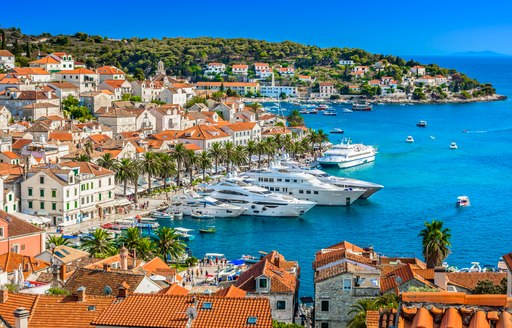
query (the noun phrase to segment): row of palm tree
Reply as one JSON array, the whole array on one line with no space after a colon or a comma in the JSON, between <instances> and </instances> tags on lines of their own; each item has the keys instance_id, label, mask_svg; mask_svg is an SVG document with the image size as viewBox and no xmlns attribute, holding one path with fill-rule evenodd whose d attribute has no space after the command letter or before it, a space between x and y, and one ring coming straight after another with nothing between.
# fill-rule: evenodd
<instances>
[{"instance_id":1,"label":"row of palm tree","mask_svg":"<svg viewBox=\"0 0 512 328\"><path fill-rule=\"evenodd\" d=\"M127 229L120 237L116 239L104 229L99 228L90 234L82 238L82 242L80 248L90 253L91 257L98 258L105 258L117 254L120 247L124 246L131 252L132 256L146 261L151 259L156 256L160 257L166 261L178 259L185 251L186 246L179 238L174 229L167 227L161 227L155 231L154 236L148 237L144 237L139 228L133 227Z\"/></svg>"}]
</instances>

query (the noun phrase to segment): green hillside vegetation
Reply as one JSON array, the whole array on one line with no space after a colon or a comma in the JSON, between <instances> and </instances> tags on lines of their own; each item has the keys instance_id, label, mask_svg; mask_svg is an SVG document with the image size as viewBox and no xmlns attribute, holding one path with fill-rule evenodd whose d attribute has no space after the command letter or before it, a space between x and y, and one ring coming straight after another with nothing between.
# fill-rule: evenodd
<instances>
[{"instance_id":1,"label":"green hillside vegetation","mask_svg":"<svg viewBox=\"0 0 512 328\"><path fill-rule=\"evenodd\" d=\"M29 61L35 59L38 53L47 53L62 51L72 54L77 61L85 62L88 67L96 67L104 65L113 65L120 68L138 78L151 76L156 70L158 61L162 60L169 75L188 77L194 82L205 79L202 72L208 62L220 62L230 65L236 63L245 63L250 65L255 62L267 62L271 65L294 66L299 74L310 75L320 81L335 81L341 93L348 93L347 84L355 82L350 74L351 66L338 65L340 59L353 60L356 65L370 66L380 61L386 65L382 70L373 70L357 83L363 82L362 93L371 96L378 94L379 89L365 85L365 81L389 75L400 82L410 71L410 67L421 64L413 60L406 61L402 58L390 55L372 54L361 49L332 47L322 48L288 41L280 42L271 42L249 39L228 39L204 37L194 38L171 38L155 39L135 38L116 40L101 36L78 33L69 36L65 35L53 36L47 33L38 36L24 35L18 28L5 29L7 49L13 52L19 65L27 65ZM458 92L465 90L474 90L473 96L487 95L495 92L490 84L482 84L453 69L442 68L435 64L424 65L429 75L451 75L454 81L449 86L449 91ZM291 79L277 76L277 80L285 80L287 84L306 85L295 77ZM229 76L225 77L216 76L215 80L233 80L237 78ZM255 73L252 67L249 71L249 77ZM439 92L435 95L442 99L443 93Z\"/></svg>"}]
</instances>

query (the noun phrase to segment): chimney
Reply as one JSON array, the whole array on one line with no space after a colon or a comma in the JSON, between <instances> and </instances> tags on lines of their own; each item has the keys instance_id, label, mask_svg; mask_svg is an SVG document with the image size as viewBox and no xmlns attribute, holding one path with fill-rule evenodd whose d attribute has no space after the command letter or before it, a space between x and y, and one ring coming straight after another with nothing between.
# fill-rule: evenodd
<instances>
[{"instance_id":1,"label":"chimney","mask_svg":"<svg viewBox=\"0 0 512 328\"><path fill-rule=\"evenodd\" d=\"M447 285L448 281L446 271L447 270L443 267L435 267L434 270L434 283L436 286L445 290L447 290Z\"/></svg>"},{"instance_id":2,"label":"chimney","mask_svg":"<svg viewBox=\"0 0 512 328\"><path fill-rule=\"evenodd\" d=\"M120 298L126 298L128 294L128 289L122 285L118 287L118 293L117 297Z\"/></svg>"},{"instance_id":3,"label":"chimney","mask_svg":"<svg viewBox=\"0 0 512 328\"><path fill-rule=\"evenodd\" d=\"M128 270L128 250L126 247L122 246L122 247L120 250L121 268L121 270Z\"/></svg>"},{"instance_id":4,"label":"chimney","mask_svg":"<svg viewBox=\"0 0 512 328\"><path fill-rule=\"evenodd\" d=\"M59 275L60 280L64 282L66 277L67 269L67 268L66 264L63 264L60 266Z\"/></svg>"},{"instance_id":5,"label":"chimney","mask_svg":"<svg viewBox=\"0 0 512 328\"><path fill-rule=\"evenodd\" d=\"M280 259L279 255L276 254L274 258L274 265L279 268L280 268Z\"/></svg>"},{"instance_id":6,"label":"chimney","mask_svg":"<svg viewBox=\"0 0 512 328\"><path fill-rule=\"evenodd\" d=\"M25 308L21 307L16 309L13 313L15 320L15 328L28 328L28 318L30 313Z\"/></svg>"},{"instance_id":7,"label":"chimney","mask_svg":"<svg viewBox=\"0 0 512 328\"><path fill-rule=\"evenodd\" d=\"M104 263L103 266L103 271L107 272L110 271L110 264L106 263Z\"/></svg>"},{"instance_id":8,"label":"chimney","mask_svg":"<svg viewBox=\"0 0 512 328\"><path fill-rule=\"evenodd\" d=\"M86 288L82 286L77 289L77 302L85 302L86 300L86 296L85 292Z\"/></svg>"},{"instance_id":9,"label":"chimney","mask_svg":"<svg viewBox=\"0 0 512 328\"><path fill-rule=\"evenodd\" d=\"M5 287L1 287L3 288L0 288L0 303L6 303L8 298L8 291Z\"/></svg>"},{"instance_id":10,"label":"chimney","mask_svg":"<svg viewBox=\"0 0 512 328\"><path fill-rule=\"evenodd\" d=\"M511 274L510 268L507 267L507 297L512 297L512 272ZM1 302L1 297L0 299L0 304Z\"/></svg>"}]
</instances>

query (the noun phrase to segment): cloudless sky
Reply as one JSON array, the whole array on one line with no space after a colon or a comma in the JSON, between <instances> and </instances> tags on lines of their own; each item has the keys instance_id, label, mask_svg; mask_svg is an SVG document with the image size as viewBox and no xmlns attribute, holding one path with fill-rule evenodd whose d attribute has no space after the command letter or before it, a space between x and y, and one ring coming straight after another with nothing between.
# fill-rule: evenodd
<instances>
[{"instance_id":1,"label":"cloudless sky","mask_svg":"<svg viewBox=\"0 0 512 328\"><path fill-rule=\"evenodd\" d=\"M42 2L33 0L20 0L17 6L0 9L0 27L20 27L23 33L38 34L45 32L53 34L72 34L79 32L116 38L143 37L147 38L208 36L233 38L240 37L279 41L288 40L323 47L333 46L362 48L368 51L387 54L442 55L456 52L489 50L501 53L512 54L512 1L438 0L417 1L413 0L390 0L386 1L354 0L281 1L277 0L233 1L176 0L102 1L98 0Z\"/></svg>"}]
</instances>

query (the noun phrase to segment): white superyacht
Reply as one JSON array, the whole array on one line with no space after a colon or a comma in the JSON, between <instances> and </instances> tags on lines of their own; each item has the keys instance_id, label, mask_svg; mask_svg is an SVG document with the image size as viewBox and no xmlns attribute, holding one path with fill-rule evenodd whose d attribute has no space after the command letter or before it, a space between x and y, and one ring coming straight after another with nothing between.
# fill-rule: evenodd
<instances>
[{"instance_id":1,"label":"white superyacht","mask_svg":"<svg viewBox=\"0 0 512 328\"><path fill-rule=\"evenodd\" d=\"M230 204L242 207L246 209L245 215L263 216L284 217L295 217L304 214L317 204L311 201L300 200L290 196L272 192L264 188L245 182L240 178L229 178L214 185L208 186L207 189L211 196L220 201Z\"/></svg>"},{"instance_id":2,"label":"white superyacht","mask_svg":"<svg viewBox=\"0 0 512 328\"><path fill-rule=\"evenodd\" d=\"M324 153L322 157L317 160L320 165L326 167L333 166L337 166L340 168L348 168L359 165L372 162L374 161L376 152L374 147L361 144L353 144L349 141L343 141L339 144L335 145Z\"/></svg>"},{"instance_id":3,"label":"white superyacht","mask_svg":"<svg viewBox=\"0 0 512 328\"><path fill-rule=\"evenodd\" d=\"M283 166L277 166L271 165L271 167L266 169L253 169L243 173L242 177L250 178L252 183L265 188L270 191L294 197L298 199L316 202L318 205L339 206L348 206L360 197L366 190L357 188L341 188L321 181L312 175L304 172L295 171Z\"/></svg>"},{"instance_id":4,"label":"white superyacht","mask_svg":"<svg viewBox=\"0 0 512 328\"><path fill-rule=\"evenodd\" d=\"M244 213L246 209L242 207L224 203L210 196L202 196L193 191L185 191L184 194L174 197L172 207L173 209L177 208L182 211L186 215L203 215L226 218L237 217Z\"/></svg>"}]
</instances>

